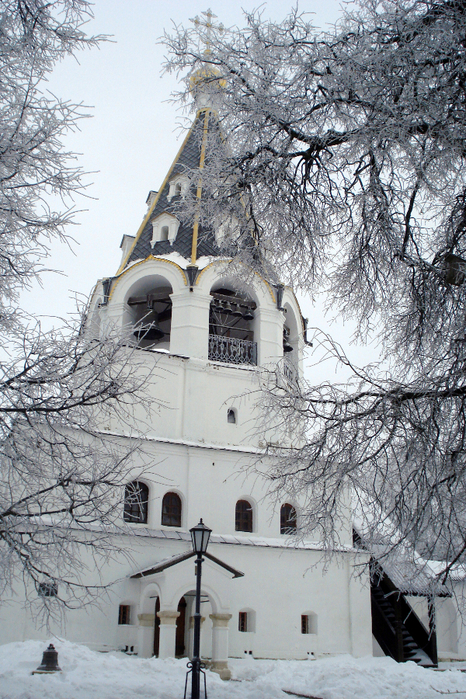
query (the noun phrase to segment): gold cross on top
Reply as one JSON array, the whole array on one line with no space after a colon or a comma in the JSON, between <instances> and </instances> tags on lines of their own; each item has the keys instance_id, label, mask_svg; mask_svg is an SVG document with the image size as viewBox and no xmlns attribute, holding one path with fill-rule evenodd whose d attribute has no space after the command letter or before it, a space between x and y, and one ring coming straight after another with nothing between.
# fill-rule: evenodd
<instances>
[{"instance_id":1,"label":"gold cross on top","mask_svg":"<svg viewBox=\"0 0 466 699\"><path fill-rule=\"evenodd\" d=\"M209 9L206 11L201 13L206 19L201 19L197 16L191 20L198 29L199 39L206 45L205 54L209 54L211 51L210 47L213 31L223 32L224 28L223 24L216 24L212 21L218 17Z\"/></svg>"}]
</instances>

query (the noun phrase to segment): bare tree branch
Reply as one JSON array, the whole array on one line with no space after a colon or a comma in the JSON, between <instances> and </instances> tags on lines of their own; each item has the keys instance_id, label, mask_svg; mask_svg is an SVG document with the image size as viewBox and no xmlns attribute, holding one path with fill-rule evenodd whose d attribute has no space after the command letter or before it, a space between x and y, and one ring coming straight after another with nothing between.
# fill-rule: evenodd
<instances>
[{"instance_id":1,"label":"bare tree branch","mask_svg":"<svg viewBox=\"0 0 466 699\"><path fill-rule=\"evenodd\" d=\"M339 509L352 492L358 508L366 512L367 537L378 539L382 520L392 548L413 543L424 556L444 558L443 580L455 562L464 560L466 533L465 509L466 443L466 205L466 107L466 10L462 0L373 0L353 5L330 31L317 31L296 9L281 23L266 22L258 11L247 15L244 30L233 29L211 36L207 56L198 45L198 29L175 28L164 40L169 53L165 69L185 74L187 90L178 97L185 102L193 98L192 79L201 66L216 87L221 125L229 150L211 141L202 179L214 194L202 211L203 225L236 216L239 253L253 264L257 256L276 264L285 280L309 292L322 291L332 311L356 322L356 340L378 342L381 364L360 369L351 366L341 349L327 337L315 336L322 348L353 372L348 384L295 385L276 371L264 383L263 403L267 416L264 426L277 464L269 474L273 488L294 489L307 499L304 518L307 529L333 545L339 537Z\"/></svg>"}]
</instances>

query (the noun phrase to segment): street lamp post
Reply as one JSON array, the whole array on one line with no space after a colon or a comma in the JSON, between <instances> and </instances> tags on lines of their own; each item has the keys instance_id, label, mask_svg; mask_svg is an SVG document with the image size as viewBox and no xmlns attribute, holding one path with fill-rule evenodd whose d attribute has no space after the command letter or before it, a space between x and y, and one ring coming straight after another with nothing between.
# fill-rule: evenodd
<instances>
[{"instance_id":1,"label":"street lamp post","mask_svg":"<svg viewBox=\"0 0 466 699\"><path fill-rule=\"evenodd\" d=\"M200 610L202 565L203 559L202 555L206 552L212 530L205 526L201 518L199 524L190 530L192 541L193 550L197 554L195 563L196 569L196 590L195 603L194 626L194 633L193 656L191 663L192 667L192 688L191 699L200 699L200 677L201 669L200 646L201 614Z\"/></svg>"}]
</instances>

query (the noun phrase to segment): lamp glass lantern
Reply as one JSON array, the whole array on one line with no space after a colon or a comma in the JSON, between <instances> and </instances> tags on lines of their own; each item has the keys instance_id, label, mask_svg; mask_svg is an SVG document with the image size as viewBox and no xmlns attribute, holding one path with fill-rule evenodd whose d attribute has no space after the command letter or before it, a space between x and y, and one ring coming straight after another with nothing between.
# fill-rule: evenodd
<instances>
[{"instance_id":1,"label":"lamp glass lantern","mask_svg":"<svg viewBox=\"0 0 466 699\"><path fill-rule=\"evenodd\" d=\"M198 554L204 554L206 551L209 543L210 535L212 530L207 527L203 522L201 518L199 523L194 527L190 529L192 540L192 544L194 552Z\"/></svg>"}]
</instances>

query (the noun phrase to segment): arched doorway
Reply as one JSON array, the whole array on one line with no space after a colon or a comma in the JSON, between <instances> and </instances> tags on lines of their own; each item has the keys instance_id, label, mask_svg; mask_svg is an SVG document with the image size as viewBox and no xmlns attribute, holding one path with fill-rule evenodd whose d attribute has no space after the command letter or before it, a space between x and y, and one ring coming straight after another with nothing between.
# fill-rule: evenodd
<instances>
[{"instance_id":1,"label":"arched doorway","mask_svg":"<svg viewBox=\"0 0 466 699\"><path fill-rule=\"evenodd\" d=\"M161 600L163 600L155 586L150 586L150 591L156 594L146 596L143 604L141 617L152 617L153 621L148 628L141 624L141 638L140 645L144 653L143 657L148 657L152 655L158 657L192 657L193 645L194 610L195 590L182 588L173 597L173 602L178 599L177 606L161 611ZM201 591L201 656L208 659L212 657L212 633L213 625L211 616L220 606L219 601L207 591Z\"/></svg>"},{"instance_id":2,"label":"arched doorway","mask_svg":"<svg viewBox=\"0 0 466 699\"><path fill-rule=\"evenodd\" d=\"M187 601L183 595L179 602L177 610L179 615L176 621L175 650L175 657L185 657L187 654L187 636L189 632L187 621L189 618L186 611L187 607ZM153 655L157 657L159 656L160 641L160 620L158 613L160 610L160 598L157 597L155 605L154 635L153 648Z\"/></svg>"},{"instance_id":3,"label":"arched doorway","mask_svg":"<svg viewBox=\"0 0 466 699\"><path fill-rule=\"evenodd\" d=\"M153 655L157 657L159 656L160 632L160 618L158 617L158 613L160 610L160 599L161 598L157 597L155 605L155 609L154 632Z\"/></svg>"},{"instance_id":4,"label":"arched doorway","mask_svg":"<svg viewBox=\"0 0 466 699\"><path fill-rule=\"evenodd\" d=\"M186 656L186 614L187 602L184 596L179 601L177 610L179 613L176 623L175 654L176 657L182 657Z\"/></svg>"}]
</instances>

